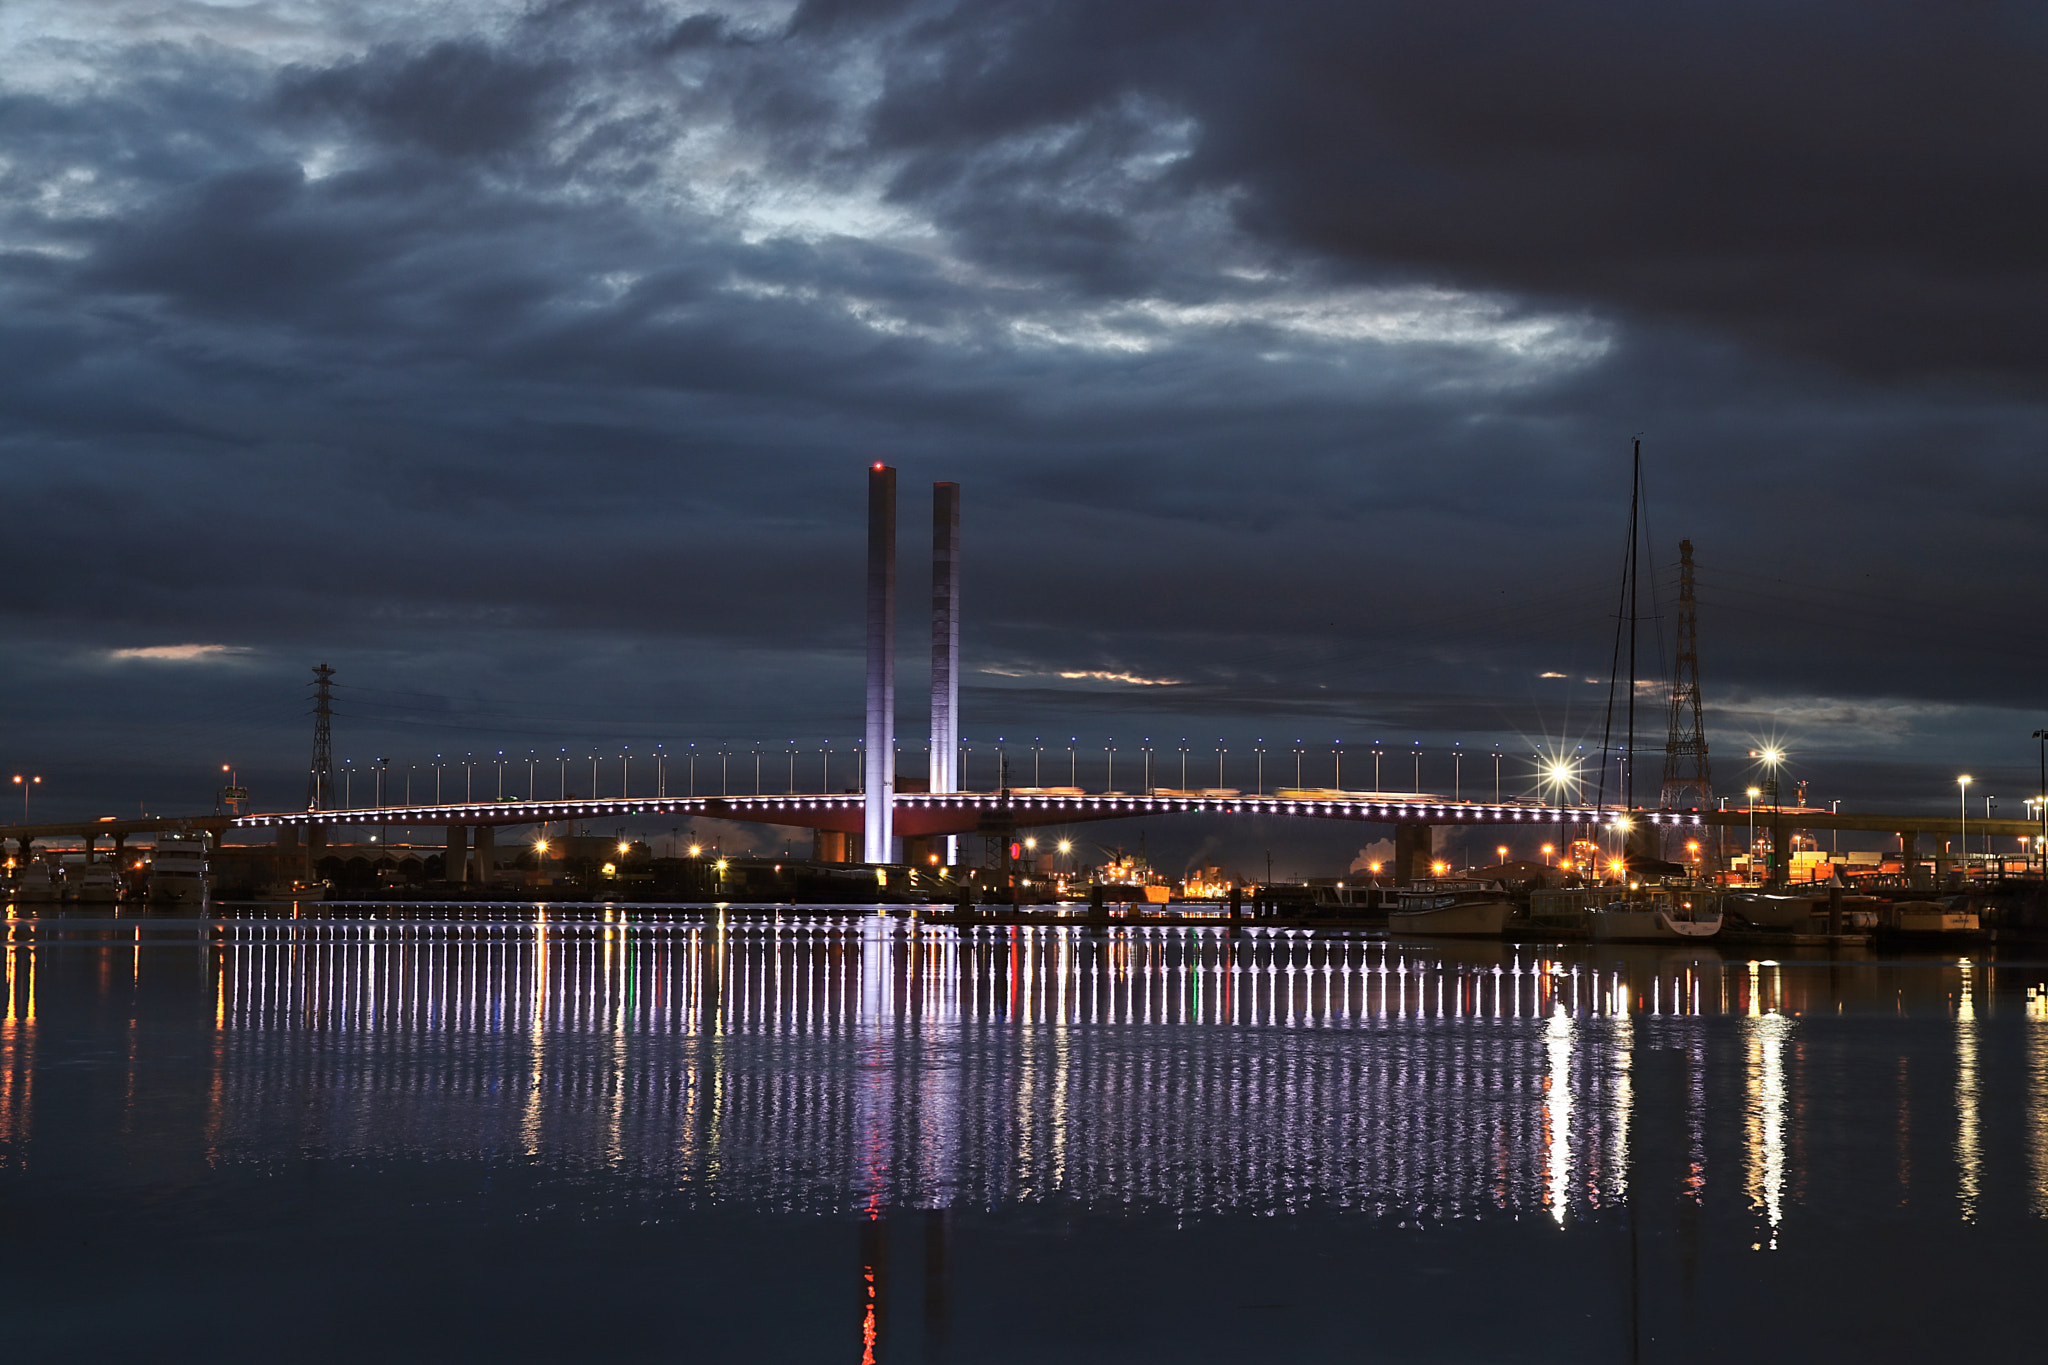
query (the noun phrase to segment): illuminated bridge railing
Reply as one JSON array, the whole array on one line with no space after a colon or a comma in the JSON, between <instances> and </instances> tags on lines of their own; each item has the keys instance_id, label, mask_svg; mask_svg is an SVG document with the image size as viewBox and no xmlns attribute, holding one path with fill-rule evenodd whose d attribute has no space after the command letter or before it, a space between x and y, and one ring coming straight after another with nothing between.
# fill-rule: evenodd
<instances>
[{"instance_id":1,"label":"illuminated bridge railing","mask_svg":"<svg viewBox=\"0 0 2048 1365\"><path fill-rule=\"evenodd\" d=\"M1457 825L1613 824L1624 817L1662 826L1699 826L1703 821L1698 811L1630 811L1610 806L1462 802L1424 796L1251 796L1184 792L1100 793L1014 789L1006 792L900 793L894 798L897 814L966 815L1007 814L1026 824L1183 813L1351 820L1370 823ZM772 795L628 798L551 801L495 801L256 814L235 819L236 828L282 828L337 825L510 825L639 816L708 817L774 824L811 825L857 817L864 801L858 793L789 794Z\"/></svg>"}]
</instances>

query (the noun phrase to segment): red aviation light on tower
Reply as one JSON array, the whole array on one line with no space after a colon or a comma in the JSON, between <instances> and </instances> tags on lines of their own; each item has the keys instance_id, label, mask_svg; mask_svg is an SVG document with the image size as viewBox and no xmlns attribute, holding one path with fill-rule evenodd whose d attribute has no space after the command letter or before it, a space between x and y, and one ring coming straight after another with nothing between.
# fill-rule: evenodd
<instances>
[{"instance_id":1,"label":"red aviation light on tower","mask_svg":"<svg viewBox=\"0 0 2048 1365\"><path fill-rule=\"evenodd\" d=\"M884 469L886 465L882 462L878 461L871 466L871 468L878 471Z\"/></svg>"}]
</instances>

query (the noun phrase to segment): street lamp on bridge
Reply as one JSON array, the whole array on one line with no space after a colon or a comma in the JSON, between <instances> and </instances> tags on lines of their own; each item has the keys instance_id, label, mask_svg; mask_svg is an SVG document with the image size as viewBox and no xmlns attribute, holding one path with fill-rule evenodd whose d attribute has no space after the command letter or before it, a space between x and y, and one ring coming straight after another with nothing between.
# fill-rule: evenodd
<instances>
[{"instance_id":1,"label":"street lamp on bridge","mask_svg":"<svg viewBox=\"0 0 2048 1365\"><path fill-rule=\"evenodd\" d=\"M1960 822L1958 843L1960 847L1963 882L1967 885L1969 872L1969 864L1967 840L1967 786L1973 779L1968 775L1962 775L1958 777Z\"/></svg>"},{"instance_id":2,"label":"street lamp on bridge","mask_svg":"<svg viewBox=\"0 0 2048 1365\"><path fill-rule=\"evenodd\" d=\"M32 787L42 784L42 776L15 774L12 780L21 790L23 802L23 821L25 826L29 821L29 795Z\"/></svg>"}]
</instances>

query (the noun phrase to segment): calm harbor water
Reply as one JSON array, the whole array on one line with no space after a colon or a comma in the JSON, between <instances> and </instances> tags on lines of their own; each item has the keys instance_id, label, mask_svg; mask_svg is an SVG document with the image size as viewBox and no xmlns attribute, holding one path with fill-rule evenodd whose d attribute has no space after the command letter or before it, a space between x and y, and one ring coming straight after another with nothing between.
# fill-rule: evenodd
<instances>
[{"instance_id":1,"label":"calm harbor water","mask_svg":"<svg viewBox=\"0 0 2048 1365\"><path fill-rule=\"evenodd\" d=\"M954 930L868 914L757 916L681 908L230 908L219 921L96 913L9 918L0 1042L0 1256L10 1359L620 1359L866 1362L1325 1360L1464 1361L1914 1360L2036 1343L2033 1291L2048 1245L2048 963L1976 957L1762 961L1727 951L1404 943L1378 937L1187 928Z\"/></svg>"}]
</instances>

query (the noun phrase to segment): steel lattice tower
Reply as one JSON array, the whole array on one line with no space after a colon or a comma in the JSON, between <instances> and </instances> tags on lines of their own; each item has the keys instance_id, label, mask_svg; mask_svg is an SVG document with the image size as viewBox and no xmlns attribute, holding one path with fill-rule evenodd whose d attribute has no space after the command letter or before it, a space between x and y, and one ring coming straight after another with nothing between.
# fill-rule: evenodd
<instances>
[{"instance_id":1,"label":"steel lattice tower","mask_svg":"<svg viewBox=\"0 0 2048 1365\"><path fill-rule=\"evenodd\" d=\"M1680 573L1676 655L1671 695L1671 708L1660 804L1665 809L1711 808L1712 801L1708 746L1704 732L1697 655L1697 610L1691 541L1680 541Z\"/></svg>"},{"instance_id":2,"label":"steel lattice tower","mask_svg":"<svg viewBox=\"0 0 2048 1365\"><path fill-rule=\"evenodd\" d=\"M334 670L324 663L315 668L314 740L307 797L307 810L312 811L333 809L331 738L332 699L331 684Z\"/></svg>"}]
</instances>

